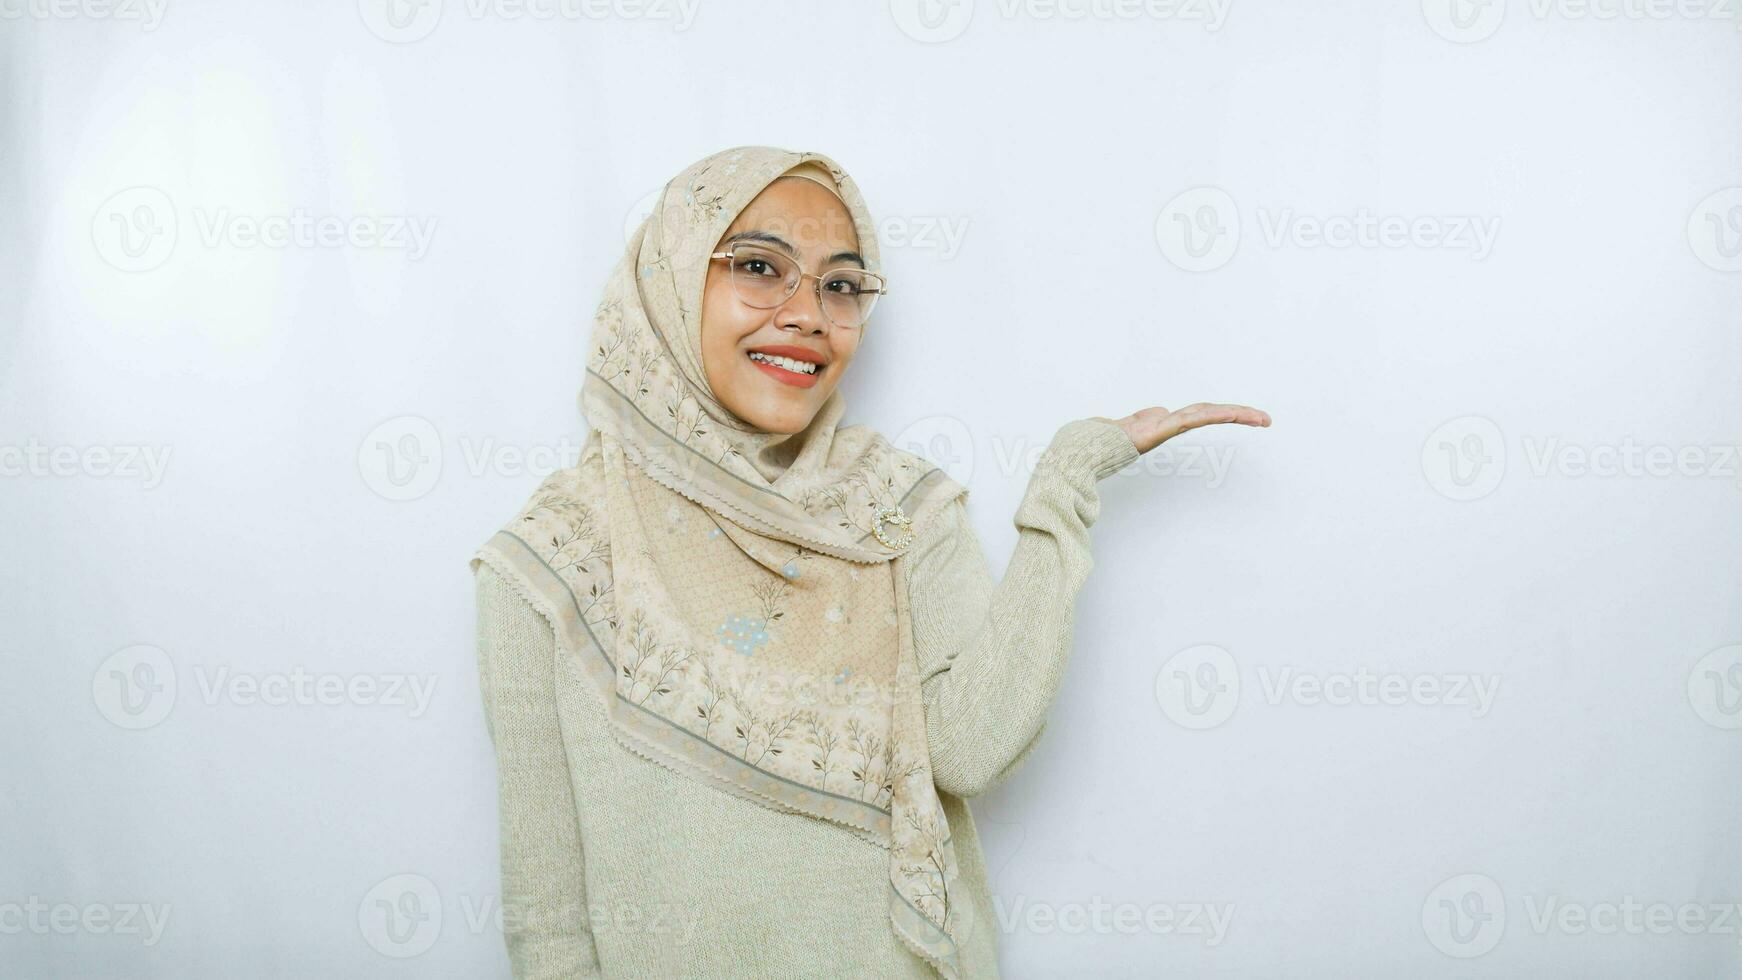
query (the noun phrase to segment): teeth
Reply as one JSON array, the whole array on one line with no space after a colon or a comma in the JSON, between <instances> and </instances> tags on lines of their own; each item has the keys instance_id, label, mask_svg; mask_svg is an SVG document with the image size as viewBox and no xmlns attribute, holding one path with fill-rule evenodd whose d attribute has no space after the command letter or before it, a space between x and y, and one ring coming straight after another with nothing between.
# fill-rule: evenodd
<instances>
[{"instance_id":1,"label":"teeth","mask_svg":"<svg viewBox=\"0 0 1742 980\"><path fill-rule=\"evenodd\" d=\"M749 357L754 360L764 361L794 372L808 375L816 373L820 366L811 362L801 361L786 357L766 354L754 351L749 353Z\"/></svg>"}]
</instances>

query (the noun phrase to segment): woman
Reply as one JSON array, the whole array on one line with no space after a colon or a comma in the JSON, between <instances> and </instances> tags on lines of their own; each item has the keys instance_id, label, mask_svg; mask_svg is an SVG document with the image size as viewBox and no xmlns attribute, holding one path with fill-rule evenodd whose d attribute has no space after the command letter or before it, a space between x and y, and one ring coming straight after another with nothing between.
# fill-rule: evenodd
<instances>
[{"instance_id":1,"label":"woman","mask_svg":"<svg viewBox=\"0 0 1742 980\"><path fill-rule=\"evenodd\" d=\"M1069 653L1075 595L1091 567L1088 530L1099 512L1095 483L1182 430L1218 421L1267 426L1265 413L1237 405L1145 410L1117 421L1097 416L1065 424L1041 456L1015 520L1022 536L1001 584L995 585L965 510L966 488L864 425L843 427L839 382L867 335L869 312L885 289L871 217L854 182L825 155L741 146L700 160L670 182L608 283L589 347L581 400L591 429L578 466L553 474L476 556L480 677L500 775L503 907L514 976L761 976L996 977L995 922L982 854L966 800L998 785L1034 747Z\"/></svg>"}]
</instances>

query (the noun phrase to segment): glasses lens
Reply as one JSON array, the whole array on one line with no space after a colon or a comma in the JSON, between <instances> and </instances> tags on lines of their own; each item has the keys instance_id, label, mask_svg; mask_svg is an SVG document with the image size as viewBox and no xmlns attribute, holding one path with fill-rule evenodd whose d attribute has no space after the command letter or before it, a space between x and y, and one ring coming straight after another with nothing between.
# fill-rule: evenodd
<instances>
[{"instance_id":1,"label":"glasses lens","mask_svg":"<svg viewBox=\"0 0 1742 980\"><path fill-rule=\"evenodd\" d=\"M882 287L882 280L874 274L854 269L838 269L826 273L820 278L824 312L832 322L845 327L858 327L866 321Z\"/></svg>"},{"instance_id":2,"label":"glasses lens","mask_svg":"<svg viewBox=\"0 0 1742 980\"><path fill-rule=\"evenodd\" d=\"M739 299L751 307L764 309L778 307L795 294L803 278L795 261L784 253L752 245L738 245L733 248L730 269L731 284ZM865 322L883 287L883 280L875 274L852 268L843 268L826 272L819 277L822 311L831 322L842 327L859 327Z\"/></svg>"},{"instance_id":3,"label":"glasses lens","mask_svg":"<svg viewBox=\"0 0 1742 980\"><path fill-rule=\"evenodd\" d=\"M776 251L750 246L739 245L733 249L731 263L731 282L739 298L748 305L758 308L771 308L779 305L795 292L799 279L797 266L790 258Z\"/></svg>"}]
</instances>

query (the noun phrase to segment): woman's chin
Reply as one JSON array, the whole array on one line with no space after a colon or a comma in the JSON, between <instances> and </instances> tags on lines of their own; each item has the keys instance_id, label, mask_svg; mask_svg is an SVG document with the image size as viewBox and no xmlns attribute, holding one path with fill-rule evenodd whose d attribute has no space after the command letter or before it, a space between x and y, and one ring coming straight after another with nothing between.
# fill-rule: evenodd
<instances>
[{"instance_id":1,"label":"woman's chin","mask_svg":"<svg viewBox=\"0 0 1742 980\"><path fill-rule=\"evenodd\" d=\"M809 398L776 397L759 398L756 403L737 413L740 417L762 431L774 433L791 434L803 431L815 417L815 408Z\"/></svg>"}]
</instances>

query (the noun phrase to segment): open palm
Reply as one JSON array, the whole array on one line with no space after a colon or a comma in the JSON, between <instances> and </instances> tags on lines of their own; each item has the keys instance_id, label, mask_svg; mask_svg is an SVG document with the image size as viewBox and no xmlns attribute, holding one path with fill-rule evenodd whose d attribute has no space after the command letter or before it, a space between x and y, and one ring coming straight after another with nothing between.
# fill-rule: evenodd
<instances>
[{"instance_id":1,"label":"open palm","mask_svg":"<svg viewBox=\"0 0 1742 980\"><path fill-rule=\"evenodd\" d=\"M1234 423L1257 427L1269 427L1271 420L1268 413L1245 405L1205 403L1195 403L1180 409L1171 411L1164 407L1149 407L1120 419L1098 418L1118 424L1125 430L1141 454L1187 430L1210 424Z\"/></svg>"}]
</instances>

